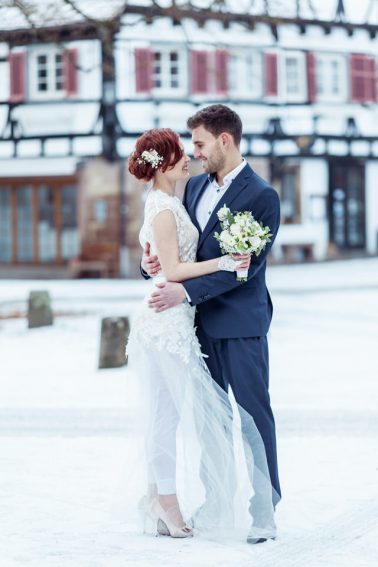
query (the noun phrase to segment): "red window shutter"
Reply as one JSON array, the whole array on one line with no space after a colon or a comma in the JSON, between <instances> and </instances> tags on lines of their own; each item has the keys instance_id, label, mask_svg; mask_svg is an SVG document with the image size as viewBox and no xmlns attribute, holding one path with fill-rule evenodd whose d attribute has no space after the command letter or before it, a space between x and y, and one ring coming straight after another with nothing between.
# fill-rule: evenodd
<instances>
[{"instance_id":1,"label":"red window shutter","mask_svg":"<svg viewBox=\"0 0 378 567\"><path fill-rule=\"evenodd\" d=\"M77 67L78 63L78 50L75 48L70 48L65 50L63 57L64 67L64 76L65 88L67 95L72 96L76 95L78 91L78 71Z\"/></svg>"},{"instance_id":2,"label":"red window shutter","mask_svg":"<svg viewBox=\"0 0 378 567\"><path fill-rule=\"evenodd\" d=\"M351 93L353 102L375 102L377 98L377 87L376 82L377 78L376 73L376 62L374 57L358 54L352 54L350 60L351 82Z\"/></svg>"},{"instance_id":3,"label":"red window shutter","mask_svg":"<svg viewBox=\"0 0 378 567\"><path fill-rule=\"evenodd\" d=\"M26 91L25 93L26 82L25 80L26 68L25 64L26 60L25 53L21 52L18 52L9 54L10 80L10 102L19 102L25 99Z\"/></svg>"},{"instance_id":4,"label":"red window shutter","mask_svg":"<svg viewBox=\"0 0 378 567\"><path fill-rule=\"evenodd\" d=\"M215 79L216 93L224 95L227 95L228 91L228 52L225 50L216 50L215 55Z\"/></svg>"},{"instance_id":5,"label":"red window shutter","mask_svg":"<svg viewBox=\"0 0 378 567\"><path fill-rule=\"evenodd\" d=\"M152 88L152 51L148 48L135 48L135 75L136 93L149 93Z\"/></svg>"},{"instance_id":6,"label":"red window shutter","mask_svg":"<svg viewBox=\"0 0 378 567\"><path fill-rule=\"evenodd\" d=\"M368 71L370 79L369 84L370 82L370 100L374 102L378 101L377 100L377 62L375 58L373 57L369 57L367 62L368 66Z\"/></svg>"},{"instance_id":7,"label":"red window shutter","mask_svg":"<svg viewBox=\"0 0 378 567\"><path fill-rule=\"evenodd\" d=\"M309 102L314 102L316 99L316 63L315 56L312 52L307 52L306 56L307 70L307 82L308 98Z\"/></svg>"},{"instance_id":8,"label":"red window shutter","mask_svg":"<svg viewBox=\"0 0 378 567\"><path fill-rule=\"evenodd\" d=\"M209 88L209 52L205 51L192 51L191 58L192 84L192 90L191 88L193 94L203 94L208 92Z\"/></svg>"},{"instance_id":9,"label":"red window shutter","mask_svg":"<svg viewBox=\"0 0 378 567\"><path fill-rule=\"evenodd\" d=\"M271 53L264 53L265 69L265 92L266 96L278 96L278 72L277 65L278 61L277 54Z\"/></svg>"}]
</instances>

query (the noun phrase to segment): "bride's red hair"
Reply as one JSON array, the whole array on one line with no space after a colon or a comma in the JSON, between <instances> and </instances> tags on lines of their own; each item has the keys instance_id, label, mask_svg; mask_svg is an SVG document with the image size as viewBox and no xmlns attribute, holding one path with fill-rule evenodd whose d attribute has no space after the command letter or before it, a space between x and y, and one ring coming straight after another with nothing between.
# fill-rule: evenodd
<instances>
[{"instance_id":1,"label":"bride's red hair","mask_svg":"<svg viewBox=\"0 0 378 567\"><path fill-rule=\"evenodd\" d=\"M183 151L180 146L179 141L179 136L172 130L168 128L161 128L157 129L152 129L147 131L141 136L137 140L134 152L130 156L128 162L128 168L130 173L139 179L150 181L156 173L156 169L150 163L146 163L141 157L142 153L145 151L155 150L163 159L159 167L163 172L169 167L173 167L183 157Z\"/></svg>"}]
</instances>

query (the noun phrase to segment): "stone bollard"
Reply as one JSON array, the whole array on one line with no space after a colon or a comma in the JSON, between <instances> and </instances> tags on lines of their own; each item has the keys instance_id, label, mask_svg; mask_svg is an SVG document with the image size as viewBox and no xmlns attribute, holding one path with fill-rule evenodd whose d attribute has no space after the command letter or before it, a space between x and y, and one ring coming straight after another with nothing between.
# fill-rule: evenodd
<instances>
[{"instance_id":1,"label":"stone bollard","mask_svg":"<svg viewBox=\"0 0 378 567\"><path fill-rule=\"evenodd\" d=\"M51 305L51 299L48 291L31 291L29 295L28 304L28 328L35 328L45 326L53 325L53 313Z\"/></svg>"},{"instance_id":2,"label":"stone bollard","mask_svg":"<svg viewBox=\"0 0 378 567\"><path fill-rule=\"evenodd\" d=\"M102 319L101 332L100 352L99 363L99 368L113 368L123 366L127 364L127 361L125 353L126 343L129 335L130 327L128 317L110 317Z\"/></svg>"}]
</instances>

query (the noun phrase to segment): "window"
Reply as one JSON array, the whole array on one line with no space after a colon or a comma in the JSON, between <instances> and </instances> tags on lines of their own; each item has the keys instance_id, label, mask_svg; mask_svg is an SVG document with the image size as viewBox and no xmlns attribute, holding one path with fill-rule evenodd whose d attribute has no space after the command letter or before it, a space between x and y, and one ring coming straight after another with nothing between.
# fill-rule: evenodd
<instances>
[{"instance_id":1,"label":"window","mask_svg":"<svg viewBox=\"0 0 378 567\"><path fill-rule=\"evenodd\" d=\"M46 179L31 181L27 184L22 180L13 179L0 186L0 262L15 263L59 264L77 255L79 248L77 217L77 189L71 178Z\"/></svg>"},{"instance_id":2,"label":"window","mask_svg":"<svg viewBox=\"0 0 378 567\"><path fill-rule=\"evenodd\" d=\"M260 98L262 94L262 67L261 54L255 51L235 51L230 52L229 69L229 75L230 95L237 97Z\"/></svg>"},{"instance_id":3,"label":"window","mask_svg":"<svg viewBox=\"0 0 378 567\"><path fill-rule=\"evenodd\" d=\"M282 60L284 92L282 93L288 102L301 102L305 100L307 95L306 78L305 58L303 53L287 52L283 54Z\"/></svg>"},{"instance_id":4,"label":"window","mask_svg":"<svg viewBox=\"0 0 378 567\"><path fill-rule=\"evenodd\" d=\"M30 69L30 93L33 98L58 98L63 97L66 93L65 85L64 52L51 49L44 51L31 52Z\"/></svg>"},{"instance_id":5,"label":"window","mask_svg":"<svg viewBox=\"0 0 378 567\"><path fill-rule=\"evenodd\" d=\"M342 56L330 54L316 54L316 98L320 101L333 101L338 102L345 101L347 97L346 68L346 64L345 60Z\"/></svg>"},{"instance_id":6,"label":"window","mask_svg":"<svg viewBox=\"0 0 378 567\"><path fill-rule=\"evenodd\" d=\"M179 70L178 65L179 57L177 52L173 51L163 53L161 52L154 52L153 81L153 87L158 88L177 89L179 86Z\"/></svg>"},{"instance_id":7,"label":"window","mask_svg":"<svg viewBox=\"0 0 378 567\"><path fill-rule=\"evenodd\" d=\"M56 233L54 213L54 197L52 188L47 186L40 186L38 189L38 227L39 249L40 262L49 262L54 261L56 254Z\"/></svg>"},{"instance_id":8,"label":"window","mask_svg":"<svg viewBox=\"0 0 378 567\"><path fill-rule=\"evenodd\" d=\"M29 90L31 98L38 99L57 99L65 97L67 95L76 95L78 88L78 50L75 48L69 48L62 50L50 47L46 47L45 49L31 50L30 55L29 80Z\"/></svg>"},{"instance_id":9,"label":"window","mask_svg":"<svg viewBox=\"0 0 378 567\"><path fill-rule=\"evenodd\" d=\"M77 188L73 185L62 186L60 193L61 197L61 254L63 260L67 260L72 257L76 256L79 252L79 239L77 225Z\"/></svg>"},{"instance_id":10,"label":"window","mask_svg":"<svg viewBox=\"0 0 378 567\"><path fill-rule=\"evenodd\" d=\"M153 51L152 85L152 88L156 91L165 91L169 92L182 90L184 87L184 78L183 73L185 66L182 53L176 50L165 49Z\"/></svg>"},{"instance_id":11,"label":"window","mask_svg":"<svg viewBox=\"0 0 378 567\"><path fill-rule=\"evenodd\" d=\"M44 54L38 55L36 60L37 70L37 77L36 86L38 92L48 92L46 91L56 92L63 91L64 86L63 83L64 76L63 69L63 57L61 53Z\"/></svg>"},{"instance_id":12,"label":"window","mask_svg":"<svg viewBox=\"0 0 378 567\"><path fill-rule=\"evenodd\" d=\"M299 166L295 163L280 160L274 164L272 179L272 185L277 188L280 196L281 204L281 218L282 224L297 224L301 222L301 212L300 177L300 171Z\"/></svg>"},{"instance_id":13,"label":"window","mask_svg":"<svg viewBox=\"0 0 378 567\"><path fill-rule=\"evenodd\" d=\"M18 242L17 251L17 260L22 261L32 261L33 257L33 233L32 210L32 186L22 186L17 188L17 244Z\"/></svg>"},{"instance_id":14,"label":"window","mask_svg":"<svg viewBox=\"0 0 378 567\"><path fill-rule=\"evenodd\" d=\"M10 262L12 255L12 219L11 196L11 189L8 187L0 187L0 262Z\"/></svg>"},{"instance_id":15,"label":"window","mask_svg":"<svg viewBox=\"0 0 378 567\"><path fill-rule=\"evenodd\" d=\"M136 48L134 52L135 76L135 93L162 95L185 95L187 88L187 75L186 52L178 48L162 47L155 47L153 48Z\"/></svg>"}]
</instances>

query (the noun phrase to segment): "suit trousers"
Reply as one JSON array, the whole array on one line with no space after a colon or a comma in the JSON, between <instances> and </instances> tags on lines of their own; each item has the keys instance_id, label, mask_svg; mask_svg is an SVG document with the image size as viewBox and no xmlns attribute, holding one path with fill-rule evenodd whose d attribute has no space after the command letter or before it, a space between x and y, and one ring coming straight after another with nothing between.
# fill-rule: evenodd
<instances>
[{"instance_id":1,"label":"suit trousers","mask_svg":"<svg viewBox=\"0 0 378 567\"><path fill-rule=\"evenodd\" d=\"M227 392L230 386L238 404L249 414L253 417L254 421L264 443L271 483L273 488L273 507L281 499L281 492L278 473L275 422L270 402L269 389L269 358L267 337L229 338L218 339L209 336L199 325L197 329L197 334L201 347L202 352L209 356L205 360L213 379L217 382L220 387Z\"/></svg>"}]
</instances>

